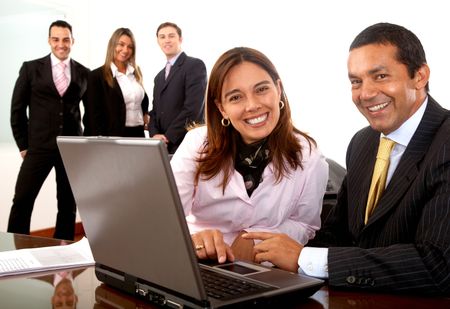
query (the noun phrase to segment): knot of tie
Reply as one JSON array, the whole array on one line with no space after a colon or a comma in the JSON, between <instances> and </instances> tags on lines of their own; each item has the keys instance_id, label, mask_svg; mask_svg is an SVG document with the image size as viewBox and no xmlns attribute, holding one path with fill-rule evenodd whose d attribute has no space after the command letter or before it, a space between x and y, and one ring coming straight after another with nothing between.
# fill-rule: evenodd
<instances>
[{"instance_id":1,"label":"knot of tie","mask_svg":"<svg viewBox=\"0 0 450 309\"><path fill-rule=\"evenodd\" d=\"M395 142L387 138L383 137L380 142L379 149L378 147L377 159L382 159L380 160L388 161L390 156L390 154L395 144Z\"/></svg>"}]
</instances>

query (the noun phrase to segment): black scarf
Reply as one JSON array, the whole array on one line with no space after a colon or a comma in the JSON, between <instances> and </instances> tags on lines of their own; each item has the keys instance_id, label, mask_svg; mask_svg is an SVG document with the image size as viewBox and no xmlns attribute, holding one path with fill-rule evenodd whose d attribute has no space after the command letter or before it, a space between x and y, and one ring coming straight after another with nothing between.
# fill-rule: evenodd
<instances>
[{"instance_id":1,"label":"black scarf","mask_svg":"<svg viewBox=\"0 0 450 309\"><path fill-rule=\"evenodd\" d=\"M235 160L235 168L243 177L245 186L249 197L262 181L262 174L269 161L270 150L269 151L266 139L252 144L245 144L240 137L239 139L237 149L237 154Z\"/></svg>"}]
</instances>

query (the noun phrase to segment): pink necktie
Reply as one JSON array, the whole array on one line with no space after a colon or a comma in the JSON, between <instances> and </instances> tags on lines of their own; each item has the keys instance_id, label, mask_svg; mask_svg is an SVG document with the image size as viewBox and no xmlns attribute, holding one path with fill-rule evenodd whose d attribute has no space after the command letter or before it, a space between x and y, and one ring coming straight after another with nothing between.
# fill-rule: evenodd
<instances>
[{"instance_id":1,"label":"pink necktie","mask_svg":"<svg viewBox=\"0 0 450 309\"><path fill-rule=\"evenodd\" d=\"M68 79L65 73L65 70L66 64L62 62L60 62L57 66L57 73L54 83L55 81L55 85L61 97L62 96L63 96L68 86Z\"/></svg>"},{"instance_id":2,"label":"pink necktie","mask_svg":"<svg viewBox=\"0 0 450 309\"><path fill-rule=\"evenodd\" d=\"M166 80L170 72L171 66L170 62L168 62L166 63L165 72L165 78Z\"/></svg>"}]
</instances>

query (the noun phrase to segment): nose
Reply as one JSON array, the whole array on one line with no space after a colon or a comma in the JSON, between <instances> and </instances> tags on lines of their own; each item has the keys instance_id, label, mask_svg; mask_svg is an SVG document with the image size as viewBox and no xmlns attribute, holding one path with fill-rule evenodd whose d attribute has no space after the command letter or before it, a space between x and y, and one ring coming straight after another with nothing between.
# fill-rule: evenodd
<instances>
[{"instance_id":1,"label":"nose","mask_svg":"<svg viewBox=\"0 0 450 309\"><path fill-rule=\"evenodd\" d=\"M246 103L246 111L248 112L255 111L259 109L260 109L261 105L257 98L254 97L254 96L250 96L252 97L249 97Z\"/></svg>"},{"instance_id":2,"label":"nose","mask_svg":"<svg viewBox=\"0 0 450 309\"><path fill-rule=\"evenodd\" d=\"M359 96L361 100L370 100L375 97L378 93L378 90L375 84L371 81L364 81L361 85L360 89L358 90L360 91Z\"/></svg>"}]
</instances>

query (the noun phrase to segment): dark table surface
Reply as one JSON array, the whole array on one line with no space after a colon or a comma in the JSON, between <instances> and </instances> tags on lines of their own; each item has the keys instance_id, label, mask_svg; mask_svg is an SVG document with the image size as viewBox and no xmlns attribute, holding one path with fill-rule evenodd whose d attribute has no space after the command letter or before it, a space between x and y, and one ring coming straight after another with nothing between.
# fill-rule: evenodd
<instances>
[{"instance_id":1,"label":"dark table surface","mask_svg":"<svg viewBox=\"0 0 450 309\"><path fill-rule=\"evenodd\" d=\"M450 298L429 298L411 295L397 295L359 292L337 291L324 286L309 298L297 300L284 305L281 307L294 308L350 308L354 309L363 308L392 308L396 309L407 308L431 308L435 309L450 308ZM155 306L132 296L124 294L99 282L96 277L93 267L74 269L70 272L73 279L72 284L73 288L67 287L58 292L59 297L68 300L77 298L77 308L156 308ZM58 300L55 296L55 272L28 276L0 278L0 308L51 308L52 300ZM0 251L13 250L17 248L26 248L59 245L59 240L0 232ZM59 305L65 304L60 301Z\"/></svg>"}]
</instances>

